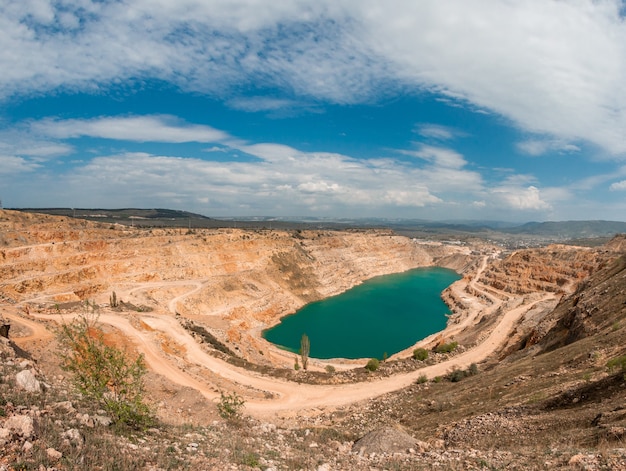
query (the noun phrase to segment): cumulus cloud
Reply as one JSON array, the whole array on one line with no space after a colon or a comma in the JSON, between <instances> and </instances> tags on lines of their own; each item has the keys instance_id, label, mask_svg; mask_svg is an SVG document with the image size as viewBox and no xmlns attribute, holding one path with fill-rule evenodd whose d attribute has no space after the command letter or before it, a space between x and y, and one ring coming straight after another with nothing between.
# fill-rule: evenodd
<instances>
[{"instance_id":1,"label":"cumulus cloud","mask_svg":"<svg viewBox=\"0 0 626 471\"><path fill-rule=\"evenodd\" d=\"M207 212L236 208L275 214L309 214L324 210L334 215L346 215L361 211L382 215L399 208L421 208L447 203L459 195L480 193L483 183L479 174L464 169L465 161L461 155L450 149L424 146L405 153L418 158L413 162L391 156L369 159L361 159L339 153L319 152L305 152L289 146L273 143L248 143L214 128L187 123L170 116L132 116L127 117L105 117L83 120L46 119L30 122L29 131L41 137L48 148L31 148L31 153L61 152L73 149L63 141L76 138L97 138L132 142L211 143L210 147L198 150L208 155L206 159L152 154L145 152L128 152L96 157L81 163L77 161L66 173L56 174L55 185L44 183L49 176L45 172L30 180L23 179L21 184L47 188L49 194L59 189L56 199L51 195L46 199L57 204L77 198L87 204L101 205L103 200L110 205L146 204L153 205L161 198L167 203L194 206L205 203ZM33 169L33 163L21 158L5 159L4 171L25 172ZM224 161L221 157L211 161L210 154L218 151L245 155L250 158Z\"/></svg>"},{"instance_id":2,"label":"cumulus cloud","mask_svg":"<svg viewBox=\"0 0 626 471\"><path fill-rule=\"evenodd\" d=\"M546 202L542 199L540 190L536 187L531 185L527 187L509 186L501 186L493 189L492 193L503 205L515 210L530 211L541 211L551 209L551 205Z\"/></svg>"},{"instance_id":3,"label":"cumulus cloud","mask_svg":"<svg viewBox=\"0 0 626 471\"><path fill-rule=\"evenodd\" d=\"M464 155L449 147L420 144L409 150L401 149L386 151L386 155L365 159L339 153L306 151L273 142L250 143L215 128L193 124L171 116L144 116L104 117L82 120L43 119L0 134L0 163L2 167L4 193L41 194L41 188L46 188L46 201L52 205L68 205L77 200L92 206L162 205L180 207L214 215L253 214L345 216L366 215L415 217L415 210L439 219L446 217L470 217L468 202L477 214L496 214L507 219L515 209L528 214L545 214L561 203L572 204L581 189L571 183L569 188L541 187L534 176L516 174L510 170L492 175L493 180L487 181L479 171L472 170ZM148 142L197 143L198 158L142 152L96 151L96 157L73 162L71 166L57 166L53 156L68 154L72 158L82 158L66 141L79 137L107 139L125 142ZM620 177L620 172L594 177L594 186ZM247 158L224 159L224 153ZM622 182L613 184L612 190L622 189ZM10 137L19 137L13 144ZM20 204L29 205L26 199Z\"/></svg>"},{"instance_id":4,"label":"cumulus cloud","mask_svg":"<svg viewBox=\"0 0 626 471\"><path fill-rule=\"evenodd\" d=\"M397 0L383 4L374 0L320 0L313 2L259 2L255 0L191 0L167 1L129 0L125 2L31 0L0 3L0 97L53 90L97 91L116 83L148 79L165 80L185 90L205 93L229 101L235 107L261 110L281 106L286 102L239 102L233 94L249 86L278 90L285 96L344 103L370 101L393 93L431 91L449 99L451 104L465 103L503 116L525 130L568 142L589 141L615 155L626 155L626 90L626 26L620 13L622 4L619 0L534 0L519 2L492 0L467 1ZM541 151L535 143L522 144L531 154Z\"/></svg>"},{"instance_id":5,"label":"cumulus cloud","mask_svg":"<svg viewBox=\"0 0 626 471\"><path fill-rule=\"evenodd\" d=\"M626 191L626 180L621 180L623 181L612 183L610 186L610 190L613 191Z\"/></svg>"}]
</instances>

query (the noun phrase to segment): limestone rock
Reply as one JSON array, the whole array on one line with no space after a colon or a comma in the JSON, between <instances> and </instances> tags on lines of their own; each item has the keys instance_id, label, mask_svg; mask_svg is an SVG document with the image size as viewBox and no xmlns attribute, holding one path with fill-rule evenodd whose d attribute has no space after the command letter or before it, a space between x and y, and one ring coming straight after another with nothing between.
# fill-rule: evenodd
<instances>
[{"instance_id":1,"label":"limestone rock","mask_svg":"<svg viewBox=\"0 0 626 471\"><path fill-rule=\"evenodd\" d=\"M41 384L36 378L32 371L33 370L24 370L16 374L16 382L18 387L28 392L41 392L42 390Z\"/></svg>"},{"instance_id":2,"label":"limestone rock","mask_svg":"<svg viewBox=\"0 0 626 471\"><path fill-rule=\"evenodd\" d=\"M46 450L46 454L49 459L53 461L57 461L63 456L61 452L58 451L53 448L47 448Z\"/></svg>"},{"instance_id":3,"label":"limestone rock","mask_svg":"<svg viewBox=\"0 0 626 471\"><path fill-rule=\"evenodd\" d=\"M380 429L374 430L355 442L351 451L361 454L384 453L390 453L407 452L411 449L421 452L426 451L427 445L414 438L407 433L399 429L388 426Z\"/></svg>"},{"instance_id":4,"label":"limestone rock","mask_svg":"<svg viewBox=\"0 0 626 471\"><path fill-rule=\"evenodd\" d=\"M14 434L27 439L33 436L34 432L34 425L32 417L23 415L15 415L17 416L12 416L7 419L4 424L4 428L7 429Z\"/></svg>"},{"instance_id":5,"label":"limestone rock","mask_svg":"<svg viewBox=\"0 0 626 471\"><path fill-rule=\"evenodd\" d=\"M66 439L71 444L78 446L82 446L83 442L84 444L84 439L78 429L73 428L66 431L62 434L62 438Z\"/></svg>"}]
</instances>

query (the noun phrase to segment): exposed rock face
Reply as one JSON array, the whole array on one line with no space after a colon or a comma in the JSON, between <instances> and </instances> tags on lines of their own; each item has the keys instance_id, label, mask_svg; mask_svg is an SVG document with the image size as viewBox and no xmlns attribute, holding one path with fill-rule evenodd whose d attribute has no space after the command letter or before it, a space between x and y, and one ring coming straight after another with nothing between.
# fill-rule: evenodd
<instances>
[{"instance_id":1,"label":"exposed rock face","mask_svg":"<svg viewBox=\"0 0 626 471\"><path fill-rule=\"evenodd\" d=\"M565 292L573 290L578 283L603 266L609 259L614 258L615 254L604 250L558 245L552 245L545 248L524 250L513 253L505 259L493 263L486 269L481 278L482 282L499 290L515 294L523 294L541 291L550 292Z\"/></svg>"}]
</instances>

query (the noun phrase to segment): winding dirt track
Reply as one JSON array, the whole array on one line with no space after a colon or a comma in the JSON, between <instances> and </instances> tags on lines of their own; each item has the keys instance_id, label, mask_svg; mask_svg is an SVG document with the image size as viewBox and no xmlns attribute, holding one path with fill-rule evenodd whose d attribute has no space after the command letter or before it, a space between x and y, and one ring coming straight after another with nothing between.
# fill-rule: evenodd
<instances>
[{"instance_id":1,"label":"winding dirt track","mask_svg":"<svg viewBox=\"0 0 626 471\"><path fill-rule=\"evenodd\" d=\"M215 386L199 379L167 358L163 352L154 331L184 346L186 350L184 360L189 365L204 368L228 380L266 393L271 399L246 398L246 412L260 417L279 413L294 413L305 410L340 406L375 397L408 386L422 375L431 377L443 375L455 367L465 368L471 364L481 362L495 352L505 341L516 321L537 304L555 298L553 294L546 294L532 302L524 304L523 299L519 306L504 313L498 323L481 344L446 361L408 373L361 383L337 385L319 385L301 384L263 376L231 365L206 353L190 334L171 315L133 314L141 323L131 321L127 315L114 313L104 313L99 316L99 321L117 328L134 343L138 351L144 354L146 362L150 368L177 384L195 389L212 401L218 397ZM471 306L461 324L475 322L479 313L486 316L493 314L503 305L503 301L492 296L477 286L477 279L485 266L484 260L478 272L469 283L473 290L489 298L491 304L485 305L476 297L471 297ZM32 335L16 341L23 345L27 341L52 335L47 329L36 321L14 314L4 314L14 322L24 324L32 330ZM168 306L170 311L175 312L177 302L202 288L204 281L192 280L175 284L193 286L192 290L169 301ZM134 287L131 291L149 288L157 288L156 284L147 283ZM59 316L36 315L37 318L59 320ZM134 326L143 323L150 329L139 329ZM459 323L453 328L458 331Z\"/></svg>"}]
</instances>

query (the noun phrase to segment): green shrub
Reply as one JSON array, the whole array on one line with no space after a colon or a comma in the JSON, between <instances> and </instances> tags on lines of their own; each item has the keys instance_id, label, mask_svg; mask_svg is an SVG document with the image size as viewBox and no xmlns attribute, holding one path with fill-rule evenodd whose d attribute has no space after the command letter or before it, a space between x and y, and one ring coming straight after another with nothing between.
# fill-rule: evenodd
<instances>
[{"instance_id":1,"label":"green shrub","mask_svg":"<svg viewBox=\"0 0 626 471\"><path fill-rule=\"evenodd\" d=\"M420 361L425 361L428 357L428 352L426 349L422 348L418 348L413 351L413 358Z\"/></svg>"},{"instance_id":2,"label":"green shrub","mask_svg":"<svg viewBox=\"0 0 626 471\"><path fill-rule=\"evenodd\" d=\"M459 343L455 341L444 344L439 345L433 350L437 353L450 353L456 349Z\"/></svg>"},{"instance_id":3,"label":"green shrub","mask_svg":"<svg viewBox=\"0 0 626 471\"><path fill-rule=\"evenodd\" d=\"M478 367L476 363L472 363L466 371L466 375L469 376L473 376L479 373Z\"/></svg>"},{"instance_id":4,"label":"green shrub","mask_svg":"<svg viewBox=\"0 0 626 471\"><path fill-rule=\"evenodd\" d=\"M443 378L440 376L436 376L433 378L433 382L435 383L439 383L441 382Z\"/></svg>"},{"instance_id":5,"label":"green shrub","mask_svg":"<svg viewBox=\"0 0 626 471\"><path fill-rule=\"evenodd\" d=\"M380 364L378 359L374 358L371 358L366 365L365 368L370 371L376 371L379 367Z\"/></svg>"},{"instance_id":6,"label":"green shrub","mask_svg":"<svg viewBox=\"0 0 626 471\"><path fill-rule=\"evenodd\" d=\"M102 333L97 327L97 315L82 314L71 322L62 324L56 333L62 348L60 353L61 367L72 375L73 384L79 392L87 398L94 401L109 413L114 422L121 423L139 428L151 425L154 421L149 407L143 402L144 384L143 380L146 370L142 354L132 360L125 352L104 343Z\"/></svg>"},{"instance_id":7,"label":"green shrub","mask_svg":"<svg viewBox=\"0 0 626 471\"><path fill-rule=\"evenodd\" d=\"M418 377L417 382L419 384L423 384L427 382L428 381L428 377L424 374L423 374Z\"/></svg>"},{"instance_id":8,"label":"green shrub","mask_svg":"<svg viewBox=\"0 0 626 471\"><path fill-rule=\"evenodd\" d=\"M331 374L335 373L336 370L334 366L332 365L326 365L325 369L327 373Z\"/></svg>"},{"instance_id":9,"label":"green shrub","mask_svg":"<svg viewBox=\"0 0 626 471\"><path fill-rule=\"evenodd\" d=\"M220 400L217 406L219 415L225 419L233 419L239 417L244 406L245 402L235 391L230 394L225 394L222 392L220 392Z\"/></svg>"},{"instance_id":10,"label":"green shrub","mask_svg":"<svg viewBox=\"0 0 626 471\"><path fill-rule=\"evenodd\" d=\"M465 371L462 370L457 368L455 368L448 374L447 379L452 382L457 382L462 380L466 375Z\"/></svg>"}]
</instances>

